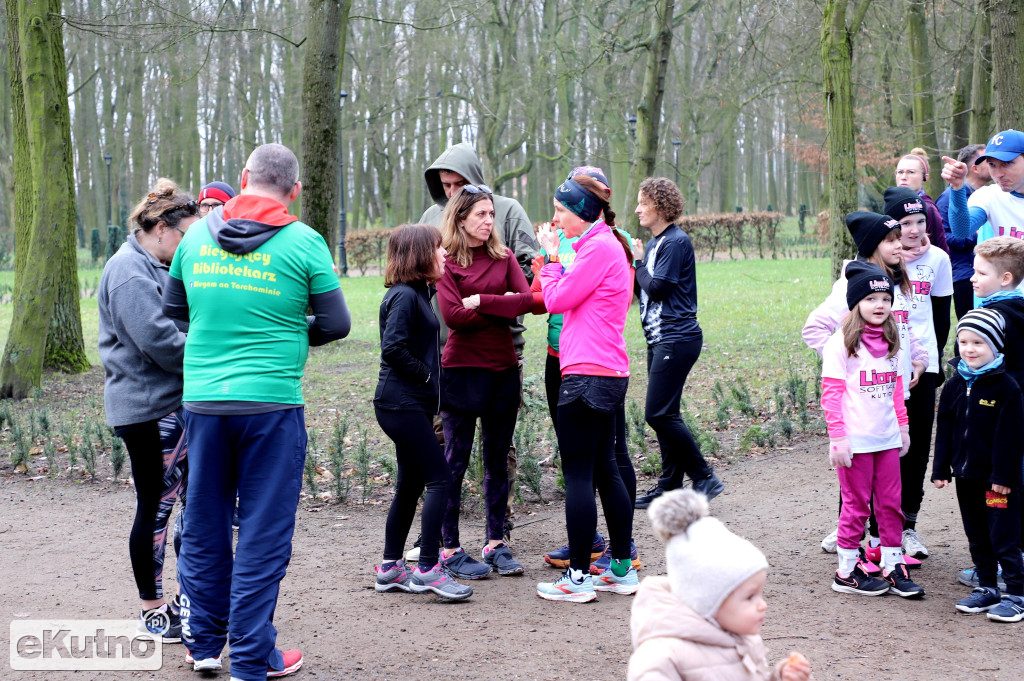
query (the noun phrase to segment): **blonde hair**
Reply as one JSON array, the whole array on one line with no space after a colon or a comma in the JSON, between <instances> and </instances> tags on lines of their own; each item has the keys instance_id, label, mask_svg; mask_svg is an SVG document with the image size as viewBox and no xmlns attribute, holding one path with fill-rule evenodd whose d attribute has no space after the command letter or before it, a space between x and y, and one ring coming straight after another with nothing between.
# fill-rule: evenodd
<instances>
[{"instance_id":1,"label":"blonde hair","mask_svg":"<svg viewBox=\"0 0 1024 681\"><path fill-rule=\"evenodd\" d=\"M493 204L493 195L484 192L470 193L463 187L449 199L441 220L442 247L448 252L448 258L464 268L471 266L473 261L473 254L463 225L475 204L486 199ZM496 224L492 229L485 243L487 255L493 260L502 260L508 257L508 250L502 242Z\"/></svg>"},{"instance_id":2,"label":"blonde hair","mask_svg":"<svg viewBox=\"0 0 1024 681\"><path fill-rule=\"evenodd\" d=\"M1024 242L1017 238L1006 236L999 236L984 241L975 247L974 255L982 257L989 262L997 269L997 273L1010 272L1014 286L1019 285L1024 278Z\"/></svg>"}]
</instances>

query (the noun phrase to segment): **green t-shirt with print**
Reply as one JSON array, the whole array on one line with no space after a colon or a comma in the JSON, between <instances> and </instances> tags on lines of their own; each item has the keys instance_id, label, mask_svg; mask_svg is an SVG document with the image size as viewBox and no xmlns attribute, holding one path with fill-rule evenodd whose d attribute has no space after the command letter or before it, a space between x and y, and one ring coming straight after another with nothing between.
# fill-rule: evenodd
<instances>
[{"instance_id":1,"label":"green t-shirt with print","mask_svg":"<svg viewBox=\"0 0 1024 681\"><path fill-rule=\"evenodd\" d=\"M259 248L241 256L224 251L215 241L203 221L185 234L174 255L169 274L183 282L189 307L190 325L185 347L183 401L251 401L303 405L301 381L308 352L308 328L306 314L310 295L324 293L340 287L325 240L306 224L296 221L282 228Z\"/></svg>"}]
</instances>

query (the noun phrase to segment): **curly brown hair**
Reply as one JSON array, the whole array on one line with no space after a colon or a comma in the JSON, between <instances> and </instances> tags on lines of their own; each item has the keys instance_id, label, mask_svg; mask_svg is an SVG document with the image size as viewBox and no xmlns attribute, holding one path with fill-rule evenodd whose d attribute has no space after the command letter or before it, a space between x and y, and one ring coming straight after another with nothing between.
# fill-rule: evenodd
<instances>
[{"instance_id":1,"label":"curly brown hair","mask_svg":"<svg viewBox=\"0 0 1024 681\"><path fill-rule=\"evenodd\" d=\"M659 217L668 222L673 223L682 215L685 208L685 200L675 183L666 178L656 177L643 180L639 187L639 191L654 207Z\"/></svg>"},{"instance_id":2,"label":"curly brown hair","mask_svg":"<svg viewBox=\"0 0 1024 681\"><path fill-rule=\"evenodd\" d=\"M170 230L174 228L186 217L198 215L198 205L190 194L182 190L172 180L165 178L159 178L149 194L136 205L128 218L129 222L135 223L138 228L148 233L162 220Z\"/></svg>"}]
</instances>

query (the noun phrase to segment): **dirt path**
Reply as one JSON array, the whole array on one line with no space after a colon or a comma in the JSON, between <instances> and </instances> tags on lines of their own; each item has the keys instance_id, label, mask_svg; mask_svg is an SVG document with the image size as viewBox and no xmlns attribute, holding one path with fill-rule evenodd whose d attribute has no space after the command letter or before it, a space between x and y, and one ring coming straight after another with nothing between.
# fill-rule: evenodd
<instances>
[{"instance_id":1,"label":"dirt path","mask_svg":"<svg viewBox=\"0 0 1024 681\"><path fill-rule=\"evenodd\" d=\"M305 666L296 679L460 678L465 679L623 679L630 652L628 623L631 598L605 594L589 605L550 603L535 597L535 583L558 575L543 564L542 554L564 542L562 505L527 507L513 536L515 553L528 570L524 578L493 578L473 584L476 593L468 603L450 604L411 594L376 594L372 588L372 567L382 546L385 506L328 506L317 512L300 508L291 567L283 584L276 620L281 645L304 650ZM969 561L952 490L927 491L920 529L933 554L914 576L929 593L923 602L907 602L896 597L866 598L835 594L828 586L835 557L821 552L816 544L834 521L837 484L824 462L822 440L809 438L791 449L741 461L719 470L728 490L711 505L715 514L764 550L772 566L768 585L769 615L763 634L775 660L794 647L808 655L819 679L1019 679L1020 627L957 614L952 603L968 591L955 583L956 571ZM126 544L135 502L129 488L27 480L17 477L0 480L0 619L41 618L129 618L138 613ZM15 673L4 663L2 679L195 679L179 646L166 646L163 671L151 673ZM645 567L640 576L664 572L664 559L645 514L638 513L635 534ZM481 540L482 519L470 516L463 521L468 545ZM1 626L0 646L9 646L9 627Z\"/></svg>"}]
</instances>

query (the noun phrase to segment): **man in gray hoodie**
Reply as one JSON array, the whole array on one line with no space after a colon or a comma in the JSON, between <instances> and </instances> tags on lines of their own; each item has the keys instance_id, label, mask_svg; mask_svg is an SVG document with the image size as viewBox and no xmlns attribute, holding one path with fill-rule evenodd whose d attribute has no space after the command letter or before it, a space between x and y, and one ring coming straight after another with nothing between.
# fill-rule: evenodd
<instances>
[{"instance_id":1,"label":"man in gray hoodie","mask_svg":"<svg viewBox=\"0 0 1024 681\"><path fill-rule=\"evenodd\" d=\"M424 173L426 184L435 203L426 210L418 222L440 227L442 215L450 197L466 184L485 185L481 162L471 144L463 142L455 145L442 153ZM530 263L540 253L531 221L519 201L492 193L495 215L494 222L504 245L512 251L529 283L534 279ZM523 349L525 345L523 317L519 316L511 326L514 347L520 363L520 377L522 378ZM517 465L515 446L509 451L509 466L510 486L506 525L506 530L511 529L512 503L515 486L514 482ZM448 332L434 296L431 304L441 324L441 346L447 341ZM435 423L439 439L443 437Z\"/></svg>"}]
</instances>

